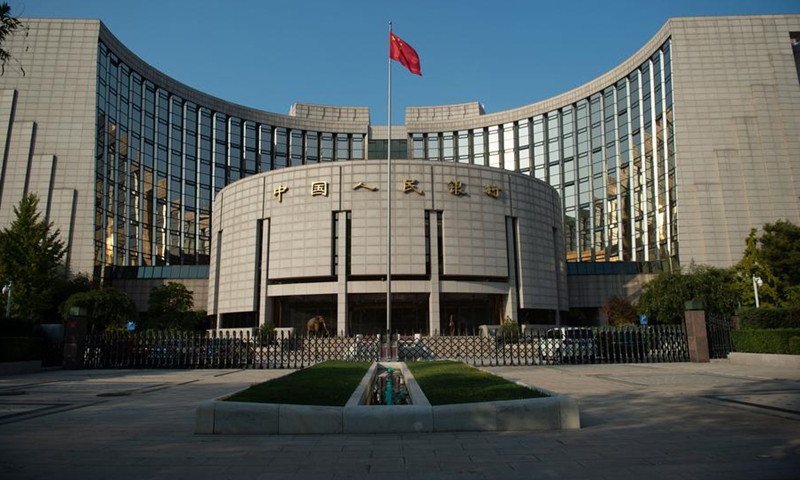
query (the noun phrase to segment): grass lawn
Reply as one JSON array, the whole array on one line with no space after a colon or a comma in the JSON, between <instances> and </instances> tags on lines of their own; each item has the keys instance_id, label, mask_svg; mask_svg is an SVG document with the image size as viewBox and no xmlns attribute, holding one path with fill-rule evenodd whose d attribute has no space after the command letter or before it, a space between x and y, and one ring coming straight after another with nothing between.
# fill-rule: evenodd
<instances>
[{"instance_id":1,"label":"grass lawn","mask_svg":"<svg viewBox=\"0 0 800 480\"><path fill-rule=\"evenodd\" d=\"M406 364L428 399L432 405L454 404L547 397L544 393L521 386L499 377L462 363L449 361L438 361L434 362L410 362Z\"/></svg>"},{"instance_id":2,"label":"grass lawn","mask_svg":"<svg viewBox=\"0 0 800 480\"><path fill-rule=\"evenodd\" d=\"M225 401L285 404L338 406L344 406L370 367L371 362L327 361L276 379L256 385L229 398ZM462 363L449 361L409 362L407 365L432 405L439 405L545 397L546 394L527 388Z\"/></svg>"},{"instance_id":3,"label":"grass lawn","mask_svg":"<svg viewBox=\"0 0 800 480\"><path fill-rule=\"evenodd\" d=\"M370 367L371 362L359 362L327 361L276 379L253 386L225 400L227 401L285 404L339 406L344 406Z\"/></svg>"}]
</instances>

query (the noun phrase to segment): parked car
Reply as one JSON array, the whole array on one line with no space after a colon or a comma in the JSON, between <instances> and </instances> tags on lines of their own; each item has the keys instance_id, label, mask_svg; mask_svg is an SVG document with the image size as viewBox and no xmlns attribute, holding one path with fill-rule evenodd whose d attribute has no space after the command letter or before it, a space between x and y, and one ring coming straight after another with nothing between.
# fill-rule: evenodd
<instances>
[{"instance_id":1,"label":"parked car","mask_svg":"<svg viewBox=\"0 0 800 480\"><path fill-rule=\"evenodd\" d=\"M557 327L549 329L538 340L538 350L541 358L556 363L581 363L590 362L597 354L597 346L594 339L594 334L591 328L579 327Z\"/></svg>"}]
</instances>

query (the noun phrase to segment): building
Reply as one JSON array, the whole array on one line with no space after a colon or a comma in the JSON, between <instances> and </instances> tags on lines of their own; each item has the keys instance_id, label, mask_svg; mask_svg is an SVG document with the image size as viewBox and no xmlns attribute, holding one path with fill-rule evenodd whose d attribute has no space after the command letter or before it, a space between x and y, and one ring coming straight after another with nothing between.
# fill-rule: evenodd
<instances>
[{"instance_id":1,"label":"building","mask_svg":"<svg viewBox=\"0 0 800 480\"><path fill-rule=\"evenodd\" d=\"M72 272L89 272L130 291L143 310L150 287L170 280L183 282L195 292L196 303L228 316L231 323L251 323L275 306L261 305L262 293L254 288L248 302L232 304L208 290L225 291L209 272L220 224L212 216L213 203L225 186L232 196L258 178L279 181L339 166L339 173L386 159L388 147L415 176L430 171L422 164L433 162L440 174L475 178L494 168L497 182L515 183L507 195L542 192L546 182L560 198L562 217L541 231L556 227L563 243L567 277L565 290L552 294L551 287L561 284L556 261L548 277L532 273L543 288L531 283L531 304L513 276L514 267L490 276L506 289L502 311L513 318L531 315L546 322L560 321L567 310L585 309L593 317L611 294L634 295L648 273L694 262L726 267L739 260L749 229L781 218L800 223L800 15L671 18L645 45L614 69L580 87L544 101L488 115L478 103L406 109L406 125L395 127L390 146L386 127L371 125L368 108L295 104L287 115L258 111L211 97L164 75L126 49L100 21L27 19L28 36L12 36L7 45L25 71L8 71L0 79L0 226L9 223L12 209L24 192L38 192L47 215L61 230L70 249L67 260ZM346 182L330 172L329 186L344 193ZM423 210L447 214L449 208L430 203ZM445 285L426 277L428 293ZM494 239L484 250L504 247ZM270 254L268 269L282 259ZM413 241L422 246L418 223ZM345 276L334 283L362 282ZM470 194L468 206L483 194ZM373 264L364 275L378 275ZM524 274L535 266L520 263Z\"/></svg>"},{"instance_id":2,"label":"building","mask_svg":"<svg viewBox=\"0 0 800 480\"><path fill-rule=\"evenodd\" d=\"M542 181L504 170L453 163L405 160L393 162L393 181L387 186L386 161L368 161L324 162L253 175L229 185L217 194L214 203L209 302L209 312L218 315L222 328L247 327L271 321L280 326L304 329L309 318L320 312L339 333L375 334L386 328L386 189L392 197L392 331L426 333L473 330L481 324L496 324L506 317L541 323L553 323L568 303L560 202L556 190Z\"/></svg>"}]
</instances>

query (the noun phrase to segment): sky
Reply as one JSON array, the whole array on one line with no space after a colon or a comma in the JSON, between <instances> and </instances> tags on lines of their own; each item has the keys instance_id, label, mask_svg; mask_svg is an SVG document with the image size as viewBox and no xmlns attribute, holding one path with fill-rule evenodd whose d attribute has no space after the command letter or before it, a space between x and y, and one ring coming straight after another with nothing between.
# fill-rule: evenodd
<instances>
[{"instance_id":1,"label":"sky","mask_svg":"<svg viewBox=\"0 0 800 480\"><path fill-rule=\"evenodd\" d=\"M460 0L309 0L305 1L243 0L7 0L13 16L99 19L135 54L162 72L191 87L233 103L284 115L295 102L331 105L369 107L372 125L388 124L388 22L393 22L394 33L414 48L421 58L422 77L411 74L395 61L392 72L392 124L403 124L406 106L430 106L480 101L489 114L541 101L584 84L620 64L645 44L670 17L800 13L800 2L771 0L560 1Z\"/></svg>"}]
</instances>

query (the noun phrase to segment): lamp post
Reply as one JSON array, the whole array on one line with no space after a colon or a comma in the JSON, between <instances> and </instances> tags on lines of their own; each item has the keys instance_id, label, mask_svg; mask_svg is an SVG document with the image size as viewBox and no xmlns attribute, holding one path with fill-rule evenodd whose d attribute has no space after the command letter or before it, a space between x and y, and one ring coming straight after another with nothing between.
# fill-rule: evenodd
<instances>
[{"instance_id":1,"label":"lamp post","mask_svg":"<svg viewBox=\"0 0 800 480\"><path fill-rule=\"evenodd\" d=\"M756 308L760 308L759 298L758 293L758 287L762 286L763 284L763 280L759 277L754 274L753 273L752 277L754 293L755 300L755 304Z\"/></svg>"},{"instance_id":2,"label":"lamp post","mask_svg":"<svg viewBox=\"0 0 800 480\"><path fill-rule=\"evenodd\" d=\"M6 320L10 318L10 309L12 301L12 292L13 282L10 281L7 285L3 286L2 291L3 294L7 294L8 296L6 304L5 316Z\"/></svg>"}]
</instances>

